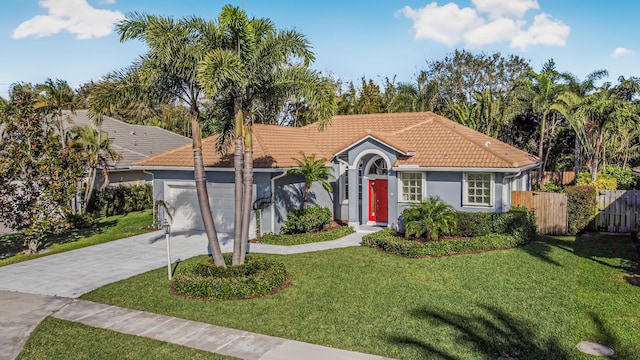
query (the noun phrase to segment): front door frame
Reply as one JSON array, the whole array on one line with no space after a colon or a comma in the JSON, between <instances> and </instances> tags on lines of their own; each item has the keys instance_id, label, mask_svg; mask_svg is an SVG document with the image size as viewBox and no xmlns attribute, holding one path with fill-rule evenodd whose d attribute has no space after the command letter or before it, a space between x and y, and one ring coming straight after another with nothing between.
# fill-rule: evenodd
<instances>
[{"instance_id":1,"label":"front door frame","mask_svg":"<svg viewBox=\"0 0 640 360\"><path fill-rule=\"evenodd\" d=\"M368 210L368 221L377 224L386 224L388 221L388 179L377 178L379 179L369 179L368 184L369 203Z\"/></svg>"}]
</instances>

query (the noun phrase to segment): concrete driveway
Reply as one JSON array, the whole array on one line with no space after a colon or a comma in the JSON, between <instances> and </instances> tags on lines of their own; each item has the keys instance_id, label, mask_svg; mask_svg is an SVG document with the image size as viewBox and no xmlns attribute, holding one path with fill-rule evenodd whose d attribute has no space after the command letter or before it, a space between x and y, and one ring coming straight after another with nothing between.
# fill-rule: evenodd
<instances>
[{"instance_id":1,"label":"concrete driveway","mask_svg":"<svg viewBox=\"0 0 640 360\"><path fill-rule=\"evenodd\" d=\"M102 286L161 267L167 264L165 235L162 231L157 231L97 245L52 255L20 263L0 267L0 290L25 293L74 298ZM177 232L171 234L170 242L171 246L172 262L207 253L207 241L204 232ZM232 234L219 233L221 245L224 252L232 251Z\"/></svg>"}]
</instances>

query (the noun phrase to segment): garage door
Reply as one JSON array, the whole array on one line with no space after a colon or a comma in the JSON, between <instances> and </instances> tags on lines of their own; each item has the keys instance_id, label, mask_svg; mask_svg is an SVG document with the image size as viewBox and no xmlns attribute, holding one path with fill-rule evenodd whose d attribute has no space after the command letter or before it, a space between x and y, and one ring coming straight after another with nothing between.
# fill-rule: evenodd
<instances>
[{"instance_id":1,"label":"garage door","mask_svg":"<svg viewBox=\"0 0 640 360\"><path fill-rule=\"evenodd\" d=\"M204 230L202 219L199 208L195 186L194 182L165 182L164 188L165 200L171 209L173 214L172 229L181 230ZM209 201L215 225L218 232L232 233L234 226L234 184L208 184ZM255 237L255 226L254 217L252 213L250 232L250 237Z\"/></svg>"}]
</instances>

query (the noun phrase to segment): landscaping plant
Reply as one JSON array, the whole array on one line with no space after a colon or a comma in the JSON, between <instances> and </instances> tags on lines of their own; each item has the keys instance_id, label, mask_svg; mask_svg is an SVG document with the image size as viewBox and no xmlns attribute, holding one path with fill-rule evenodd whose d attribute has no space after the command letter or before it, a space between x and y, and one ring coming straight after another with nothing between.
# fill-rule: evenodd
<instances>
[{"instance_id":1,"label":"landscaping plant","mask_svg":"<svg viewBox=\"0 0 640 360\"><path fill-rule=\"evenodd\" d=\"M331 219L331 211L330 209L318 206L311 206L303 209L294 209L289 212L287 220L281 230L285 234L298 234L322 231L324 226L330 223Z\"/></svg>"},{"instance_id":2,"label":"landscaping plant","mask_svg":"<svg viewBox=\"0 0 640 360\"><path fill-rule=\"evenodd\" d=\"M448 234L457 227L457 221L456 212L453 207L436 196L412 205L411 207L403 211L402 215L402 219L404 223L406 237L414 236L417 238L425 237L429 240L437 240L443 234Z\"/></svg>"}]
</instances>

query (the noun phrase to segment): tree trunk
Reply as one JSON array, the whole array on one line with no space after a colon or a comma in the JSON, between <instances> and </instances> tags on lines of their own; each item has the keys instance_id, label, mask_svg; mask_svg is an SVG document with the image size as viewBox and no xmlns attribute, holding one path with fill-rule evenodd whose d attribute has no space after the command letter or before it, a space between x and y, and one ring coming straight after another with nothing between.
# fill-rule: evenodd
<instances>
[{"instance_id":1,"label":"tree trunk","mask_svg":"<svg viewBox=\"0 0 640 360\"><path fill-rule=\"evenodd\" d=\"M252 208L253 188L253 167L251 129L248 125L245 135L244 163L243 186L242 226L241 237L240 264L244 264L249 233L250 223L250 217Z\"/></svg>"},{"instance_id":2,"label":"tree trunk","mask_svg":"<svg viewBox=\"0 0 640 360\"><path fill-rule=\"evenodd\" d=\"M210 206L202 153L202 144L197 112L192 111L191 116L194 161L194 176L199 206L204 226L214 263L216 266L226 267L219 243L217 233L213 219Z\"/></svg>"},{"instance_id":3,"label":"tree trunk","mask_svg":"<svg viewBox=\"0 0 640 360\"><path fill-rule=\"evenodd\" d=\"M303 198L302 209L300 210L303 210L307 208L308 199L309 189L310 191L310 186L306 184L306 181L305 184L303 192Z\"/></svg>"},{"instance_id":4,"label":"tree trunk","mask_svg":"<svg viewBox=\"0 0 640 360\"><path fill-rule=\"evenodd\" d=\"M591 165L592 165L591 172L592 172L591 177L592 182L595 182L598 171L598 168L600 157L599 157L603 139L603 132L600 132L597 139L596 144L594 156L594 159Z\"/></svg>"},{"instance_id":5,"label":"tree trunk","mask_svg":"<svg viewBox=\"0 0 640 360\"><path fill-rule=\"evenodd\" d=\"M537 177L537 182L540 189L541 185L544 168L543 155L544 157L544 141L546 126L547 110L543 114L541 121L540 134L539 147L538 152L538 156L541 161Z\"/></svg>"},{"instance_id":6,"label":"tree trunk","mask_svg":"<svg viewBox=\"0 0 640 360\"><path fill-rule=\"evenodd\" d=\"M232 263L234 265L240 265L242 248L241 244L242 240L242 208L243 200L242 202L243 190L243 170L244 166L243 161L243 146L241 137L236 137L235 141L234 158L234 170L235 174L234 187L234 241Z\"/></svg>"},{"instance_id":7,"label":"tree trunk","mask_svg":"<svg viewBox=\"0 0 640 360\"><path fill-rule=\"evenodd\" d=\"M578 178L580 167L580 140L578 134L576 133L575 141L574 146L574 179L573 184L577 184Z\"/></svg>"}]
</instances>

